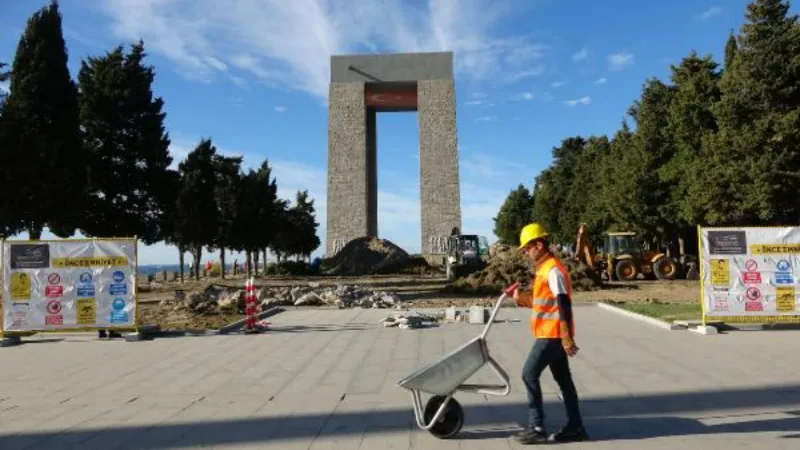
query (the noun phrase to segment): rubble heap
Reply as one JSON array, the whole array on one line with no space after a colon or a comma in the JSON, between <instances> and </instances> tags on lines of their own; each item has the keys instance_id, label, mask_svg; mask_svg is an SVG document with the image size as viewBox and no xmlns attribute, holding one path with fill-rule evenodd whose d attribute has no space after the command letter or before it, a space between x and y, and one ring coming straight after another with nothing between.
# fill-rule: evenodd
<instances>
[{"instance_id":1,"label":"rubble heap","mask_svg":"<svg viewBox=\"0 0 800 450\"><path fill-rule=\"evenodd\" d=\"M420 258L411 258L408 253L398 246L388 240L369 237L362 237L351 241L332 257L323 260L320 269L324 275L335 276L356 276L397 273L409 268L420 265Z\"/></svg>"},{"instance_id":2,"label":"rubble heap","mask_svg":"<svg viewBox=\"0 0 800 450\"><path fill-rule=\"evenodd\" d=\"M532 277L532 266L526 257L514 247L500 244L493 244L489 251L490 258L487 264L482 270L471 274L464 278L456 280L452 285L458 289L500 291L504 288L516 282L520 282L524 285L529 285ZM592 270L586 265L573 260L565 255L558 255L570 274L573 290L582 291L599 289L602 285L600 274Z\"/></svg>"},{"instance_id":3,"label":"rubble heap","mask_svg":"<svg viewBox=\"0 0 800 450\"><path fill-rule=\"evenodd\" d=\"M373 290L352 285L338 285L340 286L323 288L308 286L301 286L277 288L263 287L256 289L256 298L262 310L278 306L335 306L341 308L359 307L364 308L396 308L401 309L407 306L395 293L387 291ZM175 311L185 311L203 315L221 312L232 313L244 311L245 303L245 296L243 288L232 288L211 284L202 291L192 293L184 298L161 301L162 305L172 306Z\"/></svg>"}]
</instances>

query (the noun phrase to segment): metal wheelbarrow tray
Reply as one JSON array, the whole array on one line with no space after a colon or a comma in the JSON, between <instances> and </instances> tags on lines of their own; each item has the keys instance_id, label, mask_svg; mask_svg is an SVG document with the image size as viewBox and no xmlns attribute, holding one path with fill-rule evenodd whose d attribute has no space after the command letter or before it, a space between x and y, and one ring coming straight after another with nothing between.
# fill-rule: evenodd
<instances>
[{"instance_id":1,"label":"metal wheelbarrow tray","mask_svg":"<svg viewBox=\"0 0 800 450\"><path fill-rule=\"evenodd\" d=\"M460 405L453 397L456 391L463 391L489 395L504 396L510 392L510 383L508 375L490 355L486 341L486 337L504 299L516 289L518 283L506 289L498 300L481 334L427 366L399 381L397 385L411 391L414 413L418 426L440 438L449 438L455 436L463 426L464 414ZM481 369L486 363L500 379L503 385L464 384L464 382ZM421 392L433 395L423 410Z\"/></svg>"}]
</instances>

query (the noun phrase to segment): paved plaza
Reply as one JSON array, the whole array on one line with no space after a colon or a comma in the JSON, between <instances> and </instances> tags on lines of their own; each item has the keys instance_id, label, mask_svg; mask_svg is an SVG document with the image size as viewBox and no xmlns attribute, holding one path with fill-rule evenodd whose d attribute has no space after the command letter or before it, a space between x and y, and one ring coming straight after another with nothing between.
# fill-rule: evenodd
<instances>
[{"instance_id":1,"label":"paved plaza","mask_svg":"<svg viewBox=\"0 0 800 450\"><path fill-rule=\"evenodd\" d=\"M0 449L181 449L185 448L312 449L520 449L510 436L526 418L525 393L519 374L531 342L525 309L503 309L488 339L491 352L512 377L512 392L506 397L459 394L467 418L460 438L443 442L415 427L410 396L395 382L478 334L481 326L461 323L416 330L384 328L378 323L388 310L289 310L270 319L276 330L266 335L165 338L147 342L101 341L90 335L45 335L25 339L22 346L0 349ZM800 331L756 331L704 336L685 331L665 331L590 305L576 310L577 340L582 352L571 360L585 421L593 442L566 445L570 448L629 449L798 448L800 432ZM544 374L549 430L555 432L565 419L552 376ZM488 367L470 381L494 382Z\"/></svg>"}]
</instances>

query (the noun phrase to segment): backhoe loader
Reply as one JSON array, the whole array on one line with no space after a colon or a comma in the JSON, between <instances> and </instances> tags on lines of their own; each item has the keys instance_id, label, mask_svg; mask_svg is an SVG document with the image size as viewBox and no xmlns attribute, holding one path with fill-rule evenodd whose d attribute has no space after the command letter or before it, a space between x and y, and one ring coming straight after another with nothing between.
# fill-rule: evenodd
<instances>
[{"instance_id":1,"label":"backhoe loader","mask_svg":"<svg viewBox=\"0 0 800 450\"><path fill-rule=\"evenodd\" d=\"M579 261L602 272L605 279L612 280L631 281L636 279L640 273L647 279L672 280L676 278L679 270L679 262L660 251L644 250L640 240L635 232L630 231L605 233L603 249L601 255L596 255L591 245L586 224L582 224L579 229L577 237L576 255Z\"/></svg>"}]
</instances>

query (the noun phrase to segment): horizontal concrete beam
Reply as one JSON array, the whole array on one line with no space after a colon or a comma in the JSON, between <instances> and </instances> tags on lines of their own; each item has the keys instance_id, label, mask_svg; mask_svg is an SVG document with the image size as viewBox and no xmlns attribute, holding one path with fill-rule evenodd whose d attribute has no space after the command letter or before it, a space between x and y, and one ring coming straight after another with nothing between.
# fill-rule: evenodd
<instances>
[{"instance_id":1,"label":"horizontal concrete beam","mask_svg":"<svg viewBox=\"0 0 800 450\"><path fill-rule=\"evenodd\" d=\"M331 57L330 74L330 83L369 82L412 82L420 80L453 80L453 52L427 52L425 53L366 54L358 55L335 55Z\"/></svg>"}]
</instances>

